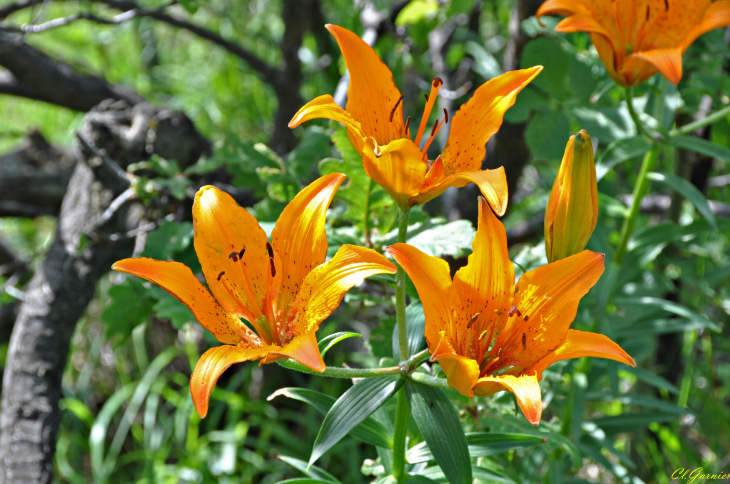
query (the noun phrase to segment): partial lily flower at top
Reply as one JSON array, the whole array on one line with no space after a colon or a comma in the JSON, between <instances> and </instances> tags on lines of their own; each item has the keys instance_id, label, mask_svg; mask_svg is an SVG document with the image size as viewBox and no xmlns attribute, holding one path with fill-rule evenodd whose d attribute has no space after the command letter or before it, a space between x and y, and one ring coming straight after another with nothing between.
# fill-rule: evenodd
<instances>
[{"instance_id":1,"label":"partial lily flower at top","mask_svg":"<svg viewBox=\"0 0 730 484\"><path fill-rule=\"evenodd\" d=\"M332 259L325 263L328 243L325 232L326 210L345 176L335 172L317 180L301 191L284 209L273 230L271 242L254 217L241 207L227 194L212 186L201 187L193 205L194 245L209 288L199 282L188 267L180 263L141 258L125 259L114 264L112 269L141 277L157 284L188 307L199 322L224 345L208 349L201 357L191 377L191 393L196 410L202 419L207 414L209 397L220 375L234 363L259 359L261 364L291 358L319 373L325 370L315 334L320 324L339 304L347 291L367 277L375 274L396 272L394 265L374 250L344 244Z\"/></svg>"},{"instance_id":2,"label":"partial lily flower at top","mask_svg":"<svg viewBox=\"0 0 730 484\"><path fill-rule=\"evenodd\" d=\"M634 360L620 347L604 335L570 329L581 299L599 279L604 269L604 255L590 251L585 251L525 273L515 285L514 267L509 258L505 228L492 212L484 199L480 199L478 229L467 265L457 271L452 281L448 265L444 260L428 255L409 245L400 243L386 248L413 281L423 305L426 321L425 333L432 362L437 360L446 375L448 385L466 397L488 396L501 391L512 391L526 417L534 426L540 423L542 411L541 392L538 384L544 370L552 364L562 360L588 356L606 358L635 366Z\"/></svg>"},{"instance_id":3,"label":"partial lily flower at top","mask_svg":"<svg viewBox=\"0 0 730 484\"><path fill-rule=\"evenodd\" d=\"M402 210L425 203L441 194L451 186L461 187L474 182L497 213L503 215L507 204L507 185L504 169L480 170L486 152L485 144L501 126L505 112L514 104L517 94L542 70L541 66L506 73L485 83L476 90L473 96L453 117L447 144L442 154L433 161L427 160L428 149L438 132L449 120L448 112L426 132L426 126L443 81L438 78L433 79L431 89L420 124L416 132L415 141L411 141L411 118L403 119L403 97L395 85L392 73L370 46L351 31L335 25L326 25L338 43L350 74L346 111L338 106L330 95L322 95L309 102L294 116L289 125L292 129L306 121L317 118L328 118L346 125L350 140L363 156L363 166L366 174L387 191ZM425 133L428 137L421 147Z\"/></svg>"},{"instance_id":4,"label":"partial lily flower at top","mask_svg":"<svg viewBox=\"0 0 730 484\"><path fill-rule=\"evenodd\" d=\"M715 1L709 0L547 0L539 9L536 15L538 19L545 15L561 15L568 16L557 25L556 31L566 33L581 31L589 33L600 57L612 78L621 86L632 87L639 85L658 72L674 84L678 84L683 74L682 55L697 38L714 29L730 25L730 0Z\"/></svg>"}]
</instances>

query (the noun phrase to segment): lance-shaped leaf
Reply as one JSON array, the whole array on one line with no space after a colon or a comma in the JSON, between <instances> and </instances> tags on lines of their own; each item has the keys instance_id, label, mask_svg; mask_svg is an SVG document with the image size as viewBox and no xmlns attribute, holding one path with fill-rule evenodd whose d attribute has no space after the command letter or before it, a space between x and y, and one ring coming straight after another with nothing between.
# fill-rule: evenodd
<instances>
[{"instance_id":1,"label":"lance-shaped leaf","mask_svg":"<svg viewBox=\"0 0 730 484\"><path fill-rule=\"evenodd\" d=\"M326 471L316 466L309 465L304 461L291 457L280 455L278 458L295 468L307 476L307 477L316 481L327 482L333 484L341 484L341 482L335 477Z\"/></svg>"},{"instance_id":2,"label":"lance-shaped leaf","mask_svg":"<svg viewBox=\"0 0 730 484\"><path fill-rule=\"evenodd\" d=\"M495 433L475 432L473 433L467 433L466 436L470 457L479 457L492 455L516 448L528 447L543 443L544 438L532 435L507 433ZM407 461L412 464L434 460L434 456L424 441L414 446L407 451Z\"/></svg>"},{"instance_id":3,"label":"lance-shaped leaf","mask_svg":"<svg viewBox=\"0 0 730 484\"><path fill-rule=\"evenodd\" d=\"M700 190L695 187L692 183L685 179L672 174L651 172L646 175L650 180L664 183L694 204L700 214L715 228L717 228L717 223L714 215L710 207L707 199Z\"/></svg>"},{"instance_id":4,"label":"lance-shaped leaf","mask_svg":"<svg viewBox=\"0 0 730 484\"><path fill-rule=\"evenodd\" d=\"M447 397L442 390L409 380L406 387L413 417L419 429L432 453L434 458L451 484L470 484L472 480L472 470L466 437L455 410Z\"/></svg>"},{"instance_id":5,"label":"lance-shaped leaf","mask_svg":"<svg viewBox=\"0 0 730 484\"><path fill-rule=\"evenodd\" d=\"M327 414L335 403L336 399L328 395L312 390L304 388L281 388L266 399L271 400L280 395L312 405L316 410L323 414ZM349 432L351 436L369 444L379 447L392 448L392 438L381 423L371 417L368 417Z\"/></svg>"},{"instance_id":6,"label":"lance-shaped leaf","mask_svg":"<svg viewBox=\"0 0 730 484\"><path fill-rule=\"evenodd\" d=\"M707 140L691 136L680 135L672 138L671 142L674 146L699 153L714 158L718 158L728 162L730 162L730 149Z\"/></svg>"},{"instance_id":7,"label":"lance-shaped leaf","mask_svg":"<svg viewBox=\"0 0 730 484\"><path fill-rule=\"evenodd\" d=\"M367 378L357 383L342 395L334 404L326 415L315 442L309 464L310 466L332 446L386 402L399 389L403 382L400 376L393 375L379 378Z\"/></svg>"}]
</instances>

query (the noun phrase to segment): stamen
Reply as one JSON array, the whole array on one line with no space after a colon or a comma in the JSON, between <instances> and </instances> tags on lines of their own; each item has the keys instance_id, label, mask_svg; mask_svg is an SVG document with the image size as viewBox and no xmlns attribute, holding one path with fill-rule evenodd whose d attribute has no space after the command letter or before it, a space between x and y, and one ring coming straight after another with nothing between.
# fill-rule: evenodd
<instances>
[{"instance_id":1,"label":"stamen","mask_svg":"<svg viewBox=\"0 0 730 484\"><path fill-rule=\"evenodd\" d=\"M445 120L440 123L437 121L433 128L430 136L423 148L422 152L424 159L427 159L427 154L428 150L436 135L441 128L445 124Z\"/></svg>"},{"instance_id":2,"label":"stamen","mask_svg":"<svg viewBox=\"0 0 730 484\"><path fill-rule=\"evenodd\" d=\"M225 273L225 271L221 271L218 276L217 279L219 282L221 278Z\"/></svg>"},{"instance_id":3,"label":"stamen","mask_svg":"<svg viewBox=\"0 0 730 484\"><path fill-rule=\"evenodd\" d=\"M429 100L429 96L428 94L424 94L425 100L427 101Z\"/></svg>"},{"instance_id":4,"label":"stamen","mask_svg":"<svg viewBox=\"0 0 730 484\"><path fill-rule=\"evenodd\" d=\"M471 318L467 325L467 329L470 329L476 321L481 313L477 312Z\"/></svg>"},{"instance_id":5,"label":"stamen","mask_svg":"<svg viewBox=\"0 0 730 484\"><path fill-rule=\"evenodd\" d=\"M276 273L274 258L273 248L269 242L268 241L266 245L270 261L270 265L271 275L272 278L275 277Z\"/></svg>"},{"instance_id":6,"label":"stamen","mask_svg":"<svg viewBox=\"0 0 730 484\"><path fill-rule=\"evenodd\" d=\"M522 314L517 307L513 305L512 307L511 305L511 309L508 314L508 317L511 317L515 315L516 313L518 316L522 316Z\"/></svg>"},{"instance_id":7,"label":"stamen","mask_svg":"<svg viewBox=\"0 0 730 484\"><path fill-rule=\"evenodd\" d=\"M447 111L445 107L443 110L445 115L445 123L448 123L449 119L448 111Z\"/></svg>"},{"instance_id":8,"label":"stamen","mask_svg":"<svg viewBox=\"0 0 730 484\"><path fill-rule=\"evenodd\" d=\"M410 138L409 128L411 120L411 118L412 117L408 116L405 125L405 136L406 138Z\"/></svg>"},{"instance_id":9,"label":"stamen","mask_svg":"<svg viewBox=\"0 0 730 484\"><path fill-rule=\"evenodd\" d=\"M427 101L415 141L416 145L420 145L425 128L432 109L435 103L438 92L443 82L440 78L434 78L432 82L431 93L427 97Z\"/></svg>"},{"instance_id":10,"label":"stamen","mask_svg":"<svg viewBox=\"0 0 730 484\"><path fill-rule=\"evenodd\" d=\"M239 253L239 259L241 259L242 261L245 252L245 248L243 248Z\"/></svg>"},{"instance_id":11,"label":"stamen","mask_svg":"<svg viewBox=\"0 0 730 484\"><path fill-rule=\"evenodd\" d=\"M523 332L522 335L522 341L521 339L523 351L526 350L526 333Z\"/></svg>"},{"instance_id":12,"label":"stamen","mask_svg":"<svg viewBox=\"0 0 730 484\"><path fill-rule=\"evenodd\" d=\"M234 261L232 262L237 262L239 257L238 254L240 254L236 251L230 253L228 257Z\"/></svg>"},{"instance_id":13,"label":"stamen","mask_svg":"<svg viewBox=\"0 0 730 484\"><path fill-rule=\"evenodd\" d=\"M390 113L389 120L391 122L393 122L393 118L397 109L404 97L402 94L400 97L393 108Z\"/></svg>"}]
</instances>

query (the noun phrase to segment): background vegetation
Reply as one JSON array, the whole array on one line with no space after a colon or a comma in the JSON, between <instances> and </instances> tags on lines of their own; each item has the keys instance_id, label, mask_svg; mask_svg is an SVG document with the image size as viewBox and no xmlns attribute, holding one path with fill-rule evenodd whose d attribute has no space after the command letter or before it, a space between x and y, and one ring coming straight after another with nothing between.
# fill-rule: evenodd
<instances>
[{"instance_id":1,"label":"background vegetation","mask_svg":"<svg viewBox=\"0 0 730 484\"><path fill-rule=\"evenodd\" d=\"M229 191L268 228L299 188L322 174L338 170L349 175L328 217L330 251L351 240L363 246L364 176L359 158L336 123L312 123L291 133L285 125L303 102L323 93L343 93L344 62L323 24L336 23L365 36L393 71L408 114L420 113L431 77L445 79L441 106L453 114L480 84L506 70L541 64L546 69L518 98L498 136L489 143L485 167L506 166L510 187L510 208L505 218L512 257L521 272L543 263L542 214L569 135L585 128L596 143L601 216L588 248L613 256L644 148L631 121L620 89L610 80L586 34L555 35L553 17L542 28L533 17L540 0L372 0L227 0L133 3L114 0L0 2L0 50L21 36L27 45L80 71L126 88L152 103L183 111L211 144L203 158L188 167L156 155L127 170L136 171L149 218L158 220L137 252L155 258L177 260L199 269L192 245L191 196L200 185L215 182ZM604 360L571 360L551 367L541 384L547 409L537 430L524 419L509 394L471 401L452 394L466 429L529 434L545 440L479 457L483 482L671 482L674 469L704 467L707 472L730 472L730 238L730 122L730 118L686 134L700 144L692 152L676 146L664 148L655 171L678 176L696 189L688 199L672 189L672 184L654 178L624 264L584 297L574 327L606 333L638 361L635 369ZM60 424L52 478L59 482L176 482L271 483L304 475L342 483L371 482L384 472L374 448L348 436L318 461L320 469L304 470L323 416L315 407L282 396L267 398L282 387L303 387L336 397L352 382L312 377L272 365L238 364L224 375L213 394L210 414L202 422L193 410L187 383L197 357L214 341L183 306L158 288L118 274L105 274L73 334L63 377ZM685 75L677 89L658 76L635 90L637 105L667 131L699 119L730 103L730 31L716 30L700 38L684 56ZM24 203L29 212L13 211L12 195L0 193L0 364L5 365L12 328L28 282L44 260L57 228L58 204L41 209L42 199ZM41 91L49 86L29 84L2 51L0 77L0 154L21 151L33 129L58 149L80 150L76 134L90 108L50 93L24 96L11 82ZM342 330L363 334L340 343L327 354L328 365L373 366L391 355L394 315L384 302L393 295L386 278L376 278L348 295L346 301L321 328L319 337ZM446 194L411 214L411 242L425 251L445 257L456 271L471 251L477 191L473 187ZM372 241L376 249L393 242L396 209L380 189L369 200L373 218ZM19 32L17 26L45 25L42 32ZM48 26L52 19L68 19L67 25ZM134 10L138 13L125 20L114 16ZM711 150L700 140L712 140L718 145Z\"/></svg>"}]
</instances>

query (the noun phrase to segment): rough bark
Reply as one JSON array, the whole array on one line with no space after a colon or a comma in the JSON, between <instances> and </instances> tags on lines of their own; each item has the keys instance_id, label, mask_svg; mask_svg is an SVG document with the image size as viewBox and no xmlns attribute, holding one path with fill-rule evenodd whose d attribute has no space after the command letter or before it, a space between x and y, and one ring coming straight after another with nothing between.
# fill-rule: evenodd
<instances>
[{"instance_id":1,"label":"rough bark","mask_svg":"<svg viewBox=\"0 0 730 484\"><path fill-rule=\"evenodd\" d=\"M93 297L98 280L108 271L113 262L132 253L135 239L122 235L140 223L143 212L139 205L128 203L121 206L112 217L102 217L112 200L128 187L111 164L115 163L123 169L131 163L143 160L156 153L165 158L178 160L182 166L192 163L209 147L184 114L154 107L142 102L131 108L127 104L106 102L87 115L80 135L86 142L79 144L79 157L62 204L55 238L43 261L25 290L25 301L21 304L10 341L3 381L2 401L0 405L0 483L50 483L53 477L52 468L57 433L61 415L58 404L62 394L61 381L67 358L70 340L77 322Z\"/></svg>"},{"instance_id":2,"label":"rough bark","mask_svg":"<svg viewBox=\"0 0 730 484\"><path fill-rule=\"evenodd\" d=\"M140 95L127 88L109 83L101 78L77 73L71 66L54 59L24 42L23 37L0 32L0 66L4 67L13 75L4 74L0 81L0 93L20 95L80 111L88 111L106 99L114 99L125 100L133 104L144 100Z\"/></svg>"},{"instance_id":3,"label":"rough bark","mask_svg":"<svg viewBox=\"0 0 730 484\"><path fill-rule=\"evenodd\" d=\"M54 215L58 213L72 173L77 160L75 152L51 146L38 131L29 132L23 145L14 151L0 156L0 216L21 216Z\"/></svg>"}]
</instances>

